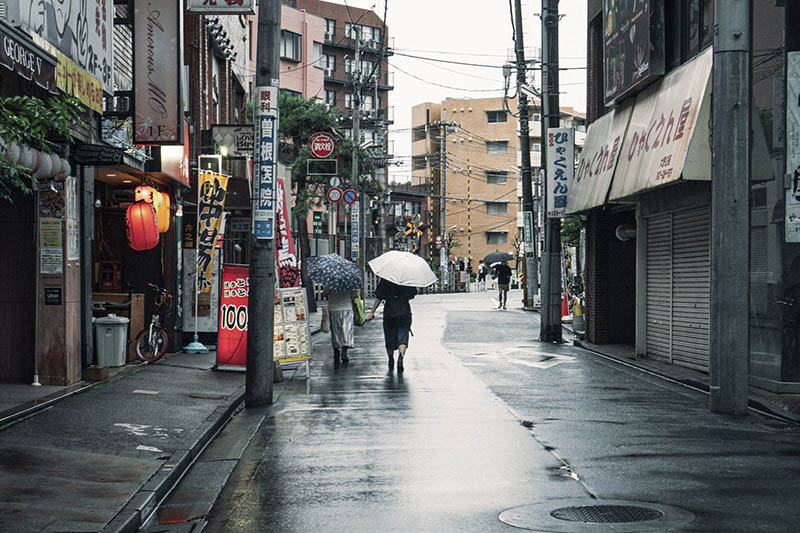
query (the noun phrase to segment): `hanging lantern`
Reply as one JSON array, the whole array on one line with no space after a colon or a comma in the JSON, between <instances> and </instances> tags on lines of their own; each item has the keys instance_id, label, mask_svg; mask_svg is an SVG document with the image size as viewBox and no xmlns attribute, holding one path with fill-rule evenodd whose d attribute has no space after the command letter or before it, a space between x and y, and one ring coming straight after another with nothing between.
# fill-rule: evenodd
<instances>
[{"instance_id":1,"label":"hanging lantern","mask_svg":"<svg viewBox=\"0 0 800 533\"><path fill-rule=\"evenodd\" d=\"M52 160L48 153L36 150L37 158L37 164L35 169L33 173L35 177L43 179L49 178L51 176L52 166Z\"/></svg>"},{"instance_id":2,"label":"hanging lantern","mask_svg":"<svg viewBox=\"0 0 800 533\"><path fill-rule=\"evenodd\" d=\"M139 201L128 207L126 214L126 229L130 247L134 250L139 251L148 250L153 248L158 244L159 240L158 226L155 212L152 205L144 201Z\"/></svg>"},{"instance_id":3,"label":"hanging lantern","mask_svg":"<svg viewBox=\"0 0 800 533\"><path fill-rule=\"evenodd\" d=\"M135 201L144 201L152 205L154 201L154 195L157 194L157 191L151 187L142 185L135 187Z\"/></svg>"},{"instance_id":4,"label":"hanging lantern","mask_svg":"<svg viewBox=\"0 0 800 533\"><path fill-rule=\"evenodd\" d=\"M156 190L153 194L153 205L156 211L159 233L165 233L169 230L170 222L170 201L168 193L160 192Z\"/></svg>"}]
</instances>

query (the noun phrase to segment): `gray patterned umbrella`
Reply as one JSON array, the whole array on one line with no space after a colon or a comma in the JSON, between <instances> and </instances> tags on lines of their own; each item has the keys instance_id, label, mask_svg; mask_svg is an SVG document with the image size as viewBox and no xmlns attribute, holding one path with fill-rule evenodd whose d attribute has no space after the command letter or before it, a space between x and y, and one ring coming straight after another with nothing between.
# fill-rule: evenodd
<instances>
[{"instance_id":1,"label":"gray patterned umbrella","mask_svg":"<svg viewBox=\"0 0 800 533\"><path fill-rule=\"evenodd\" d=\"M362 285L361 275L359 267L354 263L334 253L321 256L317 256L309 257L307 261L307 271L309 276L312 280L322 284L330 291L335 292L342 292L360 289Z\"/></svg>"}]
</instances>

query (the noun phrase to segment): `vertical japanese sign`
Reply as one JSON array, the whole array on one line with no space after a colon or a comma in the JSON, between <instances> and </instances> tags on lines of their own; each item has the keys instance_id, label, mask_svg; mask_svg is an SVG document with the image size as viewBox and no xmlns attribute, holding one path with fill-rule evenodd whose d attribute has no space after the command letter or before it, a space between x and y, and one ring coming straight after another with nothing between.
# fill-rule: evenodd
<instances>
[{"instance_id":1,"label":"vertical japanese sign","mask_svg":"<svg viewBox=\"0 0 800 533\"><path fill-rule=\"evenodd\" d=\"M351 205L351 258L354 262L359 259L360 249L360 231L359 208L359 202L357 201Z\"/></svg>"},{"instance_id":2,"label":"vertical japanese sign","mask_svg":"<svg viewBox=\"0 0 800 533\"><path fill-rule=\"evenodd\" d=\"M218 343L217 350L217 365L246 366L246 358L248 319L249 267L245 265L224 265L222 275L223 290L220 302Z\"/></svg>"},{"instance_id":3,"label":"vertical japanese sign","mask_svg":"<svg viewBox=\"0 0 800 533\"><path fill-rule=\"evenodd\" d=\"M241 14L245 15L254 13L254 0L187 0L187 12L192 13L231 15Z\"/></svg>"},{"instance_id":4,"label":"vertical japanese sign","mask_svg":"<svg viewBox=\"0 0 800 533\"><path fill-rule=\"evenodd\" d=\"M278 118L278 87L269 87L257 87L255 93L255 135L253 197L253 234L258 239L275 239L275 192L277 161Z\"/></svg>"},{"instance_id":5,"label":"vertical japanese sign","mask_svg":"<svg viewBox=\"0 0 800 533\"><path fill-rule=\"evenodd\" d=\"M298 266L298 262L290 226L283 179L278 178L276 191L277 195L276 238L276 244L275 248L279 285L281 288L298 287L300 283L300 274Z\"/></svg>"},{"instance_id":6,"label":"vertical japanese sign","mask_svg":"<svg viewBox=\"0 0 800 533\"><path fill-rule=\"evenodd\" d=\"M556 218L564 216L566 211L568 195L573 181L575 167L574 160L574 128L548 128L546 146L547 152L547 171L546 175L547 185L547 216Z\"/></svg>"},{"instance_id":7,"label":"vertical japanese sign","mask_svg":"<svg viewBox=\"0 0 800 533\"><path fill-rule=\"evenodd\" d=\"M225 201L228 177L212 173L202 172L198 184L198 210L197 233L197 294L209 293L212 287L213 275L213 259Z\"/></svg>"},{"instance_id":8,"label":"vertical japanese sign","mask_svg":"<svg viewBox=\"0 0 800 533\"><path fill-rule=\"evenodd\" d=\"M181 0L158 1L136 1L134 42L136 48L134 74L135 111L134 116L134 144L183 144L183 115L181 101L182 43L181 20Z\"/></svg>"}]
</instances>

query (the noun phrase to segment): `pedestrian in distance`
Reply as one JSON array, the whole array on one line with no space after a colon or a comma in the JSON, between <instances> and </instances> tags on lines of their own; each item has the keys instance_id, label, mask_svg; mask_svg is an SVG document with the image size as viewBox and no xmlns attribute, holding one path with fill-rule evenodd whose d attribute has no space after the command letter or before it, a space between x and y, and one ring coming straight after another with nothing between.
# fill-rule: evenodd
<instances>
[{"instance_id":1,"label":"pedestrian in distance","mask_svg":"<svg viewBox=\"0 0 800 533\"><path fill-rule=\"evenodd\" d=\"M509 266L504 262L503 262L495 266L495 273L498 284L498 300L499 298L498 308L506 309L508 292L510 287L510 281L512 272Z\"/></svg>"},{"instance_id":2,"label":"pedestrian in distance","mask_svg":"<svg viewBox=\"0 0 800 533\"><path fill-rule=\"evenodd\" d=\"M328 313L330 325L331 340L333 349L334 365L339 367L340 363L348 364L349 360L347 353L348 350L354 347L354 314L352 300L355 295L359 292L356 290L339 292L335 291L330 291L326 289L323 294L328 296Z\"/></svg>"},{"instance_id":3,"label":"pedestrian in distance","mask_svg":"<svg viewBox=\"0 0 800 533\"><path fill-rule=\"evenodd\" d=\"M488 271L487 265L482 261L479 266L477 279L478 285L480 290L485 290L485 283Z\"/></svg>"},{"instance_id":4,"label":"pedestrian in distance","mask_svg":"<svg viewBox=\"0 0 800 533\"><path fill-rule=\"evenodd\" d=\"M388 365L390 372L394 367L394 352L398 351L397 364L397 372L404 372L404 358L408 345L412 319L412 314L409 301L415 297L417 291L416 287L401 286L381 278L375 290L375 301L366 318L368 321L374 319L374 314L382 302L384 303L383 330L388 359Z\"/></svg>"}]
</instances>

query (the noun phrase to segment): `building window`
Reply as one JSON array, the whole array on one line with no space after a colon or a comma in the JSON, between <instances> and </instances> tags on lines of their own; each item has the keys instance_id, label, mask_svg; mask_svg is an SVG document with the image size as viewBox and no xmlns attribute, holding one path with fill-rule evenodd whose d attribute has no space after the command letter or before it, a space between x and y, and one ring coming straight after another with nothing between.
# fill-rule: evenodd
<instances>
[{"instance_id":1,"label":"building window","mask_svg":"<svg viewBox=\"0 0 800 533\"><path fill-rule=\"evenodd\" d=\"M540 152L541 150L541 144L537 143L533 144L532 143L531 148L532 152Z\"/></svg>"},{"instance_id":2,"label":"building window","mask_svg":"<svg viewBox=\"0 0 800 533\"><path fill-rule=\"evenodd\" d=\"M496 123L507 122L507 117L506 112L501 110L502 111L487 111L487 119L488 123Z\"/></svg>"},{"instance_id":3,"label":"building window","mask_svg":"<svg viewBox=\"0 0 800 533\"><path fill-rule=\"evenodd\" d=\"M491 245L492 244L496 245L503 244L507 244L507 232L494 232L490 231L486 233L486 243Z\"/></svg>"},{"instance_id":4,"label":"building window","mask_svg":"<svg viewBox=\"0 0 800 533\"><path fill-rule=\"evenodd\" d=\"M301 35L284 30L281 30L281 58L292 61L299 62L302 60L301 47Z\"/></svg>"},{"instance_id":5,"label":"building window","mask_svg":"<svg viewBox=\"0 0 800 533\"><path fill-rule=\"evenodd\" d=\"M288 89L282 89L284 88L280 89L280 93L285 94L289 96L298 98L302 98L302 93L300 92Z\"/></svg>"},{"instance_id":6,"label":"building window","mask_svg":"<svg viewBox=\"0 0 800 533\"><path fill-rule=\"evenodd\" d=\"M368 95L363 97L363 103L362 107L364 110L371 111L375 109L374 104L374 98L372 95Z\"/></svg>"},{"instance_id":7,"label":"building window","mask_svg":"<svg viewBox=\"0 0 800 533\"><path fill-rule=\"evenodd\" d=\"M335 34L336 23L335 19L331 19L325 18L325 37L328 39L332 39Z\"/></svg>"},{"instance_id":8,"label":"building window","mask_svg":"<svg viewBox=\"0 0 800 533\"><path fill-rule=\"evenodd\" d=\"M532 115L534 116L533 117L532 119L535 123L536 122L540 121L540 114L536 113Z\"/></svg>"},{"instance_id":9,"label":"building window","mask_svg":"<svg viewBox=\"0 0 800 533\"><path fill-rule=\"evenodd\" d=\"M332 90L325 90L325 103L330 106L332 107L336 105L336 92Z\"/></svg>"},{"instance_id":10,"label":"building window","mask_svg":"<svg viewBox=\"0 0 800 533\"><path fill-rule=\"evenodd\" d=\"M325 70L327 71L327 74L332 76L335 70L336 66L336 55L324 54L324 61L323 65Z\"/></svg>"},{"instance_id":11,"label":"building window","mask_svg":"<svg viewBox=\"0 0 800 533\"><path fill-rule=\"evenodd\" d=\"M487 213L492 215L507 214L507 202L486 202Z\"/></svg>"},{"instance_id":12,"label":"building window","mask_svg":"<svg viewBox=\"0 0 800 533\"><path fill-rule=\"evenodd\" d=\"M367 60L362 60L361 63L361 74L366 77L367 76L371 75L375 64L375 62Z\"/></svg>"},{"instance_id":13,"label":"building window","mask_svg":"<svg viewBox=\"0 0 800 533\"><path fill-rule=\"evenodd\" d=\"M487 153L492 154L502 154L507 153L508 149L508 141L487 141L486 144L487 149Z\"/></svg>"},{"instance_id":14,"label":"building window","mask_svg":"<svg viewBox=\"0 0 800 533\"><path fill-rule=\"evenodd\" d=\"M327 56L323 53L323 44L315 41L313 44L313 63L316 68L325 69L326 59Z\"/></svg>"},{"instance_id":15,"label":"building window","mask_svg":"<svg viewBox=\"0 0 800 533\"><path fill-rule=\"evenodd\" d=\"M345 108L348 109L353 109L354 105L353 104L353 94L351 93L346 93L345 96Z\"/></svg>"},{"instance_id":16,"label":"building window","mask_svg":"<svg viewBox=\"0 0 800 533\"><path fill-rule=\"evenodd\" d=\"M486 178L487 184L507 184L507 171L486 171Z\"/></svg>"},{"instance_id":17,"label":"building window","mask_svg":"<svg viewBox=\"0 0 800 533\"><path fill-rule=\"evenodd\" d=\"M370 28L371 32L371 40L377 43L380 43L381 39L381 29L376 27L372 27Z\"/></svg>"},{"instance_id":18,"label":"building window","mask_svg":"<svg viewBox=\"0 0 800 533\"><path fill-rule=\"evenodd\" d=\"M352 74L353 69L352 68L352 61L349 57L345 57L345 73L350 74Z\"/></svg>"}]
</instances>

